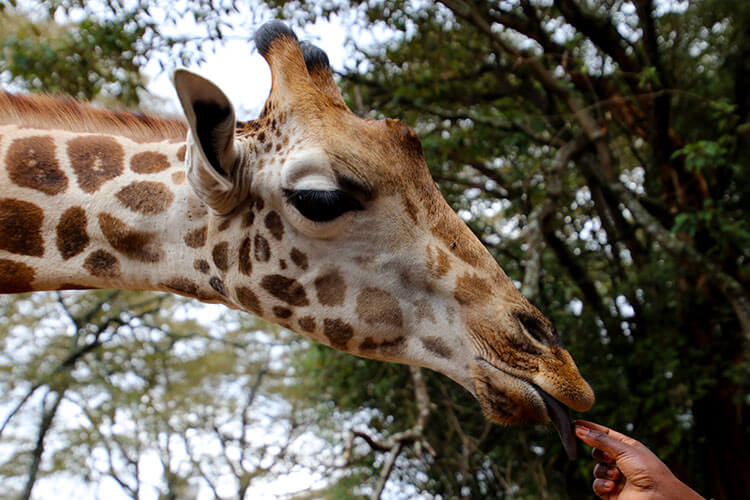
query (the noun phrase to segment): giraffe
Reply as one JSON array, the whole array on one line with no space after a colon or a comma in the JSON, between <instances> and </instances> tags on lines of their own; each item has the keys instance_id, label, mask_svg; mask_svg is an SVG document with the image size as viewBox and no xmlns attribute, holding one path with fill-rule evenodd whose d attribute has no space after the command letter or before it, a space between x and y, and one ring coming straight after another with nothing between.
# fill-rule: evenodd
<instances>
[{"instance_id":1,"label":"giraffe","mask_svg":"<svg viewBox=\"0 0 750 500\"><path fill-rule=\"evenodd\" d=\"M272 89L258 120L237 123L231 102L214 83L186 70L176 70L172 79L187 122L129 113L105 111L68 99L0 94L0 294L45 290L114 288L167 291L239 309L279 324L325 345L366 358L428 367L448 376L475 396L487 418L500 424L553 421L569 454L575 450L566 408L587 411L595 398L549 320L522 296L498 264L443 198L429 174L416 132L395 119L373 120L358 117L345 105L324 51L300 41L284 23L270 22L260 27L255 36L257 49L271 67Z\"/></svg>"}]
</instances>

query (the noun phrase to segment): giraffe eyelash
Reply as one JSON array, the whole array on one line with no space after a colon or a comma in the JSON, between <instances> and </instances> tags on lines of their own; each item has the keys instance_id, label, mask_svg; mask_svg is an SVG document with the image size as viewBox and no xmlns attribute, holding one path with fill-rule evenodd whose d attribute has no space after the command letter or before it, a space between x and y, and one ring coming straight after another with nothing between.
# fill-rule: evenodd
<instances>
[{"instance_id":1,"label":"giraffe eyelash","mask_svg":"<svg viewBox=\"0 0 750 500\"><path fill-rule=\"evenodd\" d=\"M286 190L284 192L288 202L298 210L304 217L315 222L327 222L335 219L347 212L364 210L361 203L355 198L344 191L338 190Z\"/></svg>"}]
</instances>

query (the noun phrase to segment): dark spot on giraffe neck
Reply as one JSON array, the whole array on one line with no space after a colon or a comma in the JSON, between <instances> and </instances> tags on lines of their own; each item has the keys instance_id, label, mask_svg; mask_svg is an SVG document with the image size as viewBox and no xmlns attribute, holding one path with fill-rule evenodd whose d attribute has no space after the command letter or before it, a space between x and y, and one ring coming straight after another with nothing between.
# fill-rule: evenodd
<instances>
[{"instance_id":1,"label":"dark spot on giraffe neck","mask_svg":"<svg viewBox=\"0 0 750 500\"><path fill-rule=\"evenodd\" d=\"M63 259L67 260L84 251L90 241L90 237L87 233L87 217L85 211L80 206L74 206L66 210L62 215L56 228L56 245Z\"/></svg>"},{"instance_id":2,"label":"dark spot on giraffe neck","mask_svg":"<svg viewBox=\"0 0 750 500\"><path fill-rule=\"evenodd\" d=\"M217 230L219 231L217 232L222 232L229 228L233 220L232 218L226 217L218 226Z\"/></svg>"},{"instance_id":3,"label":"dark spot on giraffe neck","mask_svg":"<svg viewBox=\"0 0 750 500\"><path fill-rule=\"evenodd\" d=\"M106 182L122 174L124 170L124 151L121 145L109 136L79 136L67 142L67 150L73 170L76 175L79 187L85 192L90 194L96 191Z\"/></svg>"},{"instance_id":4,"label":"dark spot on giraffe neck","mask_svg":"<svg viewBox=\"0 0 750 500\"><path fill-rule=\"evenodd\" d=\"M187 233L184 238L184 241L187 246L191 248L200 248L204 246L206 241L207 231L207 226L202 226Z\"/></svg>"},{"instance_id":5,"label":"dark spot on giraffe neck","mask_svg":"<svg viewBox=\"0 0 750 500\"><path fill-rule=\"evenodd\" d=\"M0 293L22 293L32 291L31 284L35 276L35 272L33 268L23 263L5 259L0 259Z\"/></svg>"},{"instance_id":6,"label":"dark spot on giraffe neck","mask_svg":"<svg viewBox=\"0 0 750 500\"><path fill-rule=\"evenodd\" d=\"M180 277L175 277L158 284L170 292L193 297L197 296L199 292L199 286L194 282L186 278Z\"/></svg>"},{"instance_id":7,"label":"dark spot on giraffe neck","mask_svg":"<svg viewBox=\"0 0 750 500\"><path fill-rule=\"evenodd\" d=\"M274 315L278 318L283 319L287 319L292 316L293 312L288 308L279 306L274 306L272 310L273 310Z\"/></svg>"},{"instance_id":8,"label":"dark spot on giraffe neck","mask_svg":"<svg viewBox=\"0 0 750 500\"><path fill-rule=\"evenodd\" d=\"M174 197L173 193L168 189L166 185L160 182L146 181L135 181L124 187L115 195L121 203L132 211L146 215L152 215L161 213L167 210L173 201Z\"/></svg>"},{"instance_id":9,"label":"dark spot on giraffe neck","mask_svg":"<svg viewBox=\"0 0 750 500\"><path fill-rule=\"evenodd\" d=\"M315 318L310 316L305 316L298 319L298 323L301 329L306 332L311 333L316 330L316 325Z\"/></svg>"},{"instance_id":10,"label":"dark spot on giraffe neck","mask_svg":"<svg viewBox=\"0 0 750 500\"><path fill-rule=\"evenodd\" d=\"M260 262L267 262L270 258L271 255L270 248L268 241L262 236L260 234L256 234L254 240L254 255L256 260Z\"/></svg>"},{"instance_id":11,"label":"dark spot on giraffe neck","mask_svg":"<svg viewBox=\"0 0 750 500\"><path fill-rule=\"evenodd\" d=\"M416 206L409 196L403 193L402 194L402 201L404 205L405 210L414 224L418 224L417 210Z\"/></svg>"},{"instance_id":12,"label":"dark spot on giraffe neck","mask_svg":"<svg viewBox=\"0 0 750 500\"><path fill-rule=\"evenodd\" d=\"M286 303L293 306L307 306L309 303L304 287L296 280L277 274L264 276L261 282L261 287L273 296Z\"/></svg>"},{"instance_id":13,"label":"dark spot on giraffe neck","mask_svg":"<svg viewBox=\"0 0 750 500\"><path fill-rule=\"evenodd\" d=\"M227 296L226 290L223 281L215 276L210 278L209 283L212 289L213 289L217 292L223 296Z\"/></svg>"},{"instance_id":14,"label":"dark spot on giraffe neck","mask_svg":"<svg viewBox=\"0 0 750 500\"><path fill-rule=\"evenodd\" d=\"M197 259L194 261L193 268L204 274L208 274L210 270L210 264L204 259Z\"/></svg>"},{"instance_id":15,"label":"dark spot on giraffe neck","mask_svg":"<svg viewBox=\"0 0 750 500\"><path fill-rule=\"evenodd\" d=\"M308 270L308 260L307 255L302 252L296 248L292 248L290 253L290 257L293 263L301 269L304 270Z\"/></svg>"},{"instance_id":16,"label":"dark spot on giraffe neck","mask_svg":"<svg viewBox=\"0 0 750 500\"><path fill-rule=\"evenodd\" d=\"M257 295L250 289L246 287L238 287L234 289L239 302L246 310L256 315L261 316L262 314L262 309Z\"/></svg>"},{"instance_id":17,"label":"dark spot on giraffe neck","mask_svg":"<svg viewBox=\"0 0 750 500\"><path fill-rule=\"evenodd\" d=\"M250 256L251 252L252 240L247 236L242 242L239 249L238 263L238 267L241 273L247 276L251 275L252 271L252 261Z\"/></svg>"},{"instance_id":18,"label":"dark spot on giraffe neck","mask_svg":"<svg viewBox=\"0 0 750 500\"><path fill-rule=\"evenodd\" d=\"M130 161L130 167L132 171L141 174L148 174L157 173L167 169L170 165L168 158L165 154L157 152L152 152L148 151L135 154ZM184 146L182 146L183 152L183 159L179 161L184 161Z\"/></svg>"},{"instance_id":19,"label":"dark spot on giraffe neck","mask_svg":"<svg viewBox=\"0 0 750 500\"><path fill-rule=\"evenodd\" d=\"M245 228L252 226L254 222L255 214L251 207L246 212L244 217L243 218L242 227Z\"/></svg>"},{"instance_id":20,"label":"dark spot on giraffe neck","mask_svg":"<svg viewBox=\"0 0 750 500\"><path fill-rule=\"evenodd\" d=\"M426 350L438 356L439 357L448 359L452 357L453 354L451 349L441 338L433 336L426 337L420 337L420 340Z\"/></svg>"},{"instance_id":21,"label":"dark spot on giraffe neck","mask_svg":"<svg viewBox=\"0 0 750 500\"><path fill-rule=\"evenodd\" d=\"M372 337L366 337L366 339L360 344L359 349L362 351L371 351L376 349L379 345L378 343L374 341Z\"/></svg>"},{"instance_id":22,"label":"dark spot on giraffe neck","mask_svg":"<svg viewBox=\"0 0 750 500\"><path fill-rule=\"evenodd\" d=\"M343 305L346 291L346 284L343 277L337 268L317 277L314 281L314 285L316 289L317 297L320 304L326 306L332 306Z\"/></svg>"},{"instance_id":23,"label":"dark spot on giraffe neck","mask_svg":"<svg viewBox=\"0 0 750 500\"><path fill-rule=\"evenodd\" d=\"M398 300L389 293L383 290L375 288L365 288L358 293L356 311L359 318L366 323L370 325L380 324L399 328L403 326L403 315Z\"/></svg>"},{"instance_id":24,"label":"dark spot on giraffe neck","mask_svg":"<svg viewBox=\"0 0 750 500\"><path fill-rule=\"evenodd\" d=\"M16 254L40 257L44 255L44 245L41 233L43 218L43 210L34 204L24 201L12 199L1 199L0 204L0 249Z\"/></svg>"},{"instance_id":25,"label":"dark spot on giraffe neck","mask_svg":"<svg viewBox=\"0 0 750 500\"><path fill-rule=\"evenodd\" d=\"M399 354L403 352L406 343L406 339L403 335L390 340L383 340L380 345L381 352L386 355L390 356L394 356Z\"/></svg>"},{"instance_id":26,"label":"dark spot on giraffe neck","mask_svg":"<svg viewBox=\"0 0 750 500\"><path fill-rule=\"evenodd\" d=\"M228 242L224 241L214 246L212 252L212 257L215 264L221 271L227 271L229 266L228 257Z\"/></svg>"},{"instance_id":27,"label":"dark spot on giraffe neck","mask_svg":"<svg viewBox=\"0 0 750 500\"><path fill-rule=\"evenodd\" d=\"M345 349L349 340L353 337L353 330L352 326L340 319L329 319L324 319L323 332L330 342L332 346L338 349Z\"/></svg>"},{"instance_id":28,"label":"dark spot on giraffe neck","mask_svg":"<svg viewBox=\"0 0 750 500\"><path fill-rule=\"evenodd\" d=\"M116 278L120 276L120 267L118 259L115 256L104 250L99 249L91 253L84 262L83 267L94 276L104 278Z\"/></svg>"},{"instance_id":29,"label":"dark spot on giraffe neck","mask_svg":"<svg viewBox=\"0 0 750 500\"><path fill-rule=\"evenodd\" d=\"M151 263L158 262L162 257L163 252L156 237L156 233L141 231L134 229L121 220L107 213L100 213L98 219L100 227L105 237L112 247L130 259L142 262Z\"/></svg>"},{"instance_id":30,"label":"dark spot on giraffe neck","mask_svg":"<svg viewBox=\"0 0 750 500\"><path fill-rule=\"evenodd\" d=\"M178 160L178 161L183 162L185 161L186 155L186 145L184 144L182 145L181 145L177 151L176 156Z\"/></svg>"},{"instance_id":31,"label":"dark spot on giraffe neck","mask_svg":"<svg viewBox=\"0 0 750 500\"><path fill-rule=\"evenodd\" d=\"M10 180L17 185L37 190L49 195L55 195L65 191L68 185L68 178L61 169L55 155L55 145L53 139L47 136L40 136L17 139L9 147L6 159L7 168Z\"/></svg>"}]
</instances>

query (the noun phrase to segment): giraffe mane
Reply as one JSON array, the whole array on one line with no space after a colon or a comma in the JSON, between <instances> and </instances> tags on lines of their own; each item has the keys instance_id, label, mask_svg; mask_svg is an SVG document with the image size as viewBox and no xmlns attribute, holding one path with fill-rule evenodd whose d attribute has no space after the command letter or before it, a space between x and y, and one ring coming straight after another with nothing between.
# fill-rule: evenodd
<instances>
[{"instance_id":1,"label":"giraffe mane","mask_svg":"<svg viewBox=\"0 0 750 500\"><path fill-rule=\"evenodd\" d=\"M69 96L57 97L46 95L19 95L0 90L0 124L13 124L38 128L66 130L76 132L90 132L115 134L141 141L183 140L187 132L187 124L181 120L165 118L150 114L120 110L107 110L98 108L88 103L79 101Z\"/></svg>"}]
</instances>

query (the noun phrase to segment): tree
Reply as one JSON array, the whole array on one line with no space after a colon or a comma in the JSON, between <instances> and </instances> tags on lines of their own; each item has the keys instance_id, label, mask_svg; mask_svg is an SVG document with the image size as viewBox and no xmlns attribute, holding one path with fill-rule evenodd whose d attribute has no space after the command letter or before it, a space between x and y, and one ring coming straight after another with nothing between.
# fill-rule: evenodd
<instances>
[{"instance_id":1,"label":"tree","mask_svg":"<svg viewBox=\"0 0 750 500\"><path fill-rule=\"evenodd\" d=\"M738 498L750 489L747 450L748 341L750 334L748 291L748 168L750 33L750 10L744 2L705 0L678 5L644 0L470 2L462 0L418 4L394 0L347 3L361 11L364 25L390 27L396 34L384 45L359 50L361 63L340 75L351 106L373 116L398 116L413 125L421 135L427 160L444 194L536 304L552 318L585 376L592 381L599 399L590 417L636 435L650 445L686 481L713 498ZM430 397L437 406L424 435L440 455L418 466L430 478L418 481L426 488L449 496L484 495L533 497L567 495L576 498L588 490L588 470L561 462L556 443L533 432L490 428L471 415L474 404L443 388L445 381L428 376ZM374 404L400 428L415 417L402 406L411 399L403 371L387 389L378 384L351 400L338 400L348 408ZM343 366L363 363L326 352L325 357L336 358L336 371L326 369L320 391L352 394L351 382L338 379ZM274 1L287 14L306 8L312 17L322 14L304 2ZM358 377L365 387L383 368L369 365Z\"/></svg>"}]
</instances>

